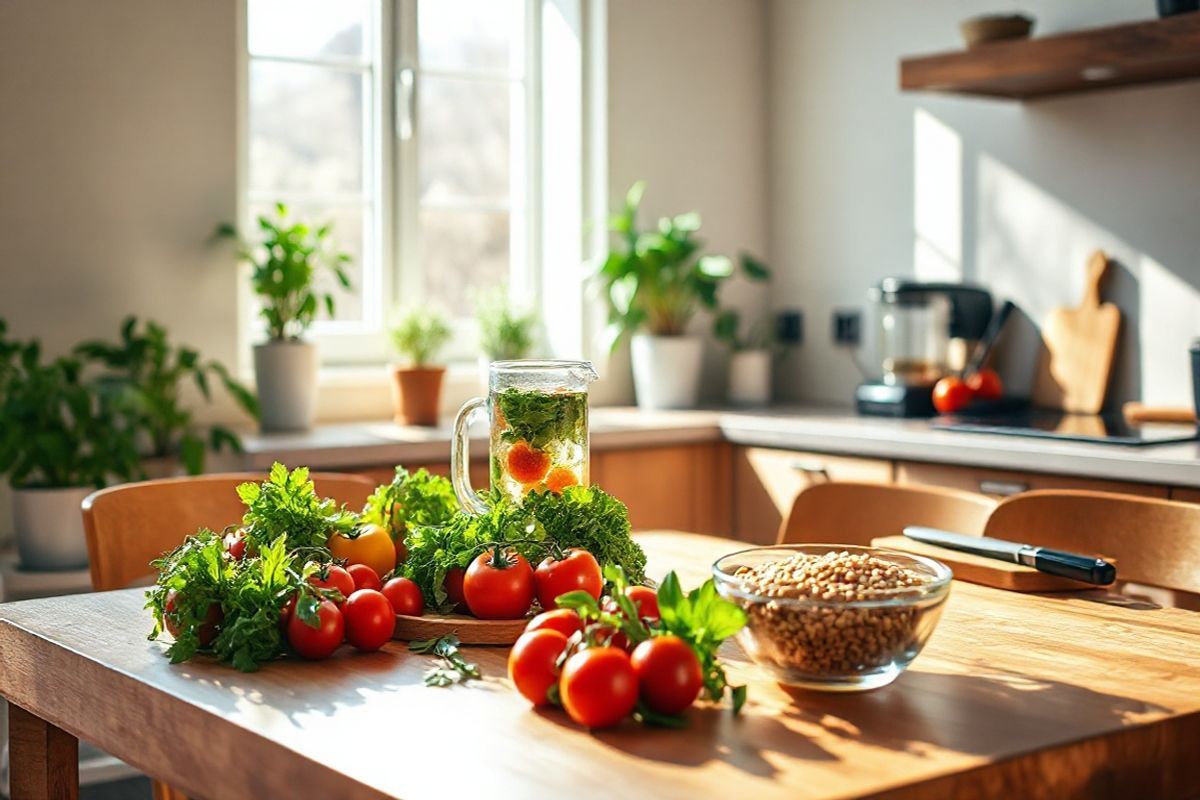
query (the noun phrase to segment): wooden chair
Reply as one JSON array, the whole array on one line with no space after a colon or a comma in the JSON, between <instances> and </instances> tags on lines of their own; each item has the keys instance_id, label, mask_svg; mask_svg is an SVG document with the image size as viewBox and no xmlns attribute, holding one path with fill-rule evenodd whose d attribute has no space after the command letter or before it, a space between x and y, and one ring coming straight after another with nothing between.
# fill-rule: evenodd
<instances>
[{"instance_id":1,"label":"wooden chair","mask_svg":"<svg viewBox=\"0 0 1200 800\"><path fill-rule=\"evenodd\" d=\"M85 499L82 507L93 588L98 591L123 588L151 575L150 561L180 544L186 536L203 527L219 530L242 519L245 508L236 492L236 486L247 481L260 482L265 476L255 473L228 473L182 478L174 478L131 483L99 490ZM358 511L375 487L374 482L362 475L314 472L311 477L319 494Z\"/></svg>"},{"instance_id":2,"label":"wooden chair","mask_svg":"<svg viewBox=\"0 0 1200 800\"><path fill-rule=\"evenodd\" d=\"M1016 495L1001 502L988 520L984 535L1059 549L1103 556L1115 560L1120 581L1196 594L1200 592L1200 505L1127 495L1081 490L1039 490Z\"/></svg>"},{"instance_id":3,"label":"wooden chair","mask_svg":"<svg viewBox=\"0 0 1200 800\"><path fill-rule=\"evenodd\" d=\"M822 542L868 546L874 538L901 534L904 527L911 525L934 527L971 535L981 535L988 518L996 506L996 501L985 496L964 491L937 487L878 483L831 482L812 485L797 495L791 510L781 526L777 542L781 544Z\"/></svg>"}]
</instances>

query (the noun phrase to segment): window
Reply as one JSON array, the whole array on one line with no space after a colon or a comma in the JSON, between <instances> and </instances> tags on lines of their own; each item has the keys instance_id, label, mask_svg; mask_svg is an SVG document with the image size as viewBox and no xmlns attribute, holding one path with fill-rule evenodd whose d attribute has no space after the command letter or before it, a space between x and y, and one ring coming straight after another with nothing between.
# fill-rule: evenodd
<instances>
[{"instance_id":1,"label":"window","mask_svg":"<svg viewBox=\"0 0 1200 800\"><path fill-rule=\"evenodd\" d=\"M538 254L538 98L540 1L532 0L246 0L245 94L242 155L243 215L247 223L281 200L306 220L331 222L338 245L353 256L353 291L339 291L336 318L313 326L327 360L345 363L380 361L387 357L386 337L380 335L400 308L433 304L455 319L458 334L450 358L473 358L472 295L477 290L506 283L513 294L538 301Z\"/></svg>"}]
</instances>

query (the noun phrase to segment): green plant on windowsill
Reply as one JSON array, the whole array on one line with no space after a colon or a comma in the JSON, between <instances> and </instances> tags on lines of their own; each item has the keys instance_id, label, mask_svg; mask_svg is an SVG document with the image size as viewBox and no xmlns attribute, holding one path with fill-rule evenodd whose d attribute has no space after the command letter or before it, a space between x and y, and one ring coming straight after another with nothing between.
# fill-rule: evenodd
<instances>
[{"instance_id":1,"label":"green plant on windowsill","mask_svg":"<svg viewBox=\"0 0 1200 800\"><path fill-rule=\"evenodd\" d=\"M716 339L728 345L734 353L759 350L777 351L780 347L770 316L765 315L749 326L744 336L740 333L741 319L739 312L732 309L725 309L716 315L713 325L713 333ZM770 279L771 273L767 265L752 255L744 252L739 257L743 273L755 280L764 281Z\"/></svg>"},{"instance_id":2,"label":"green plant on windowsill","mask_svg":"<svg viewBox=\"0 0 1200 800\"><path fill-rule=\"evenodd\" d=\"M322 306L331 318L335 314L335 298L333 293L317 287L318 270L326 270L345 289L352 288L347 268L352 260L349 254L336 250L331 236L332 226L328 223L315 227L301 221L292 221L287 205L280 202L275 205L276 219L259 215L257 224L264 237L256 247L238 234L234 226L228 223L220 225L216 231L219 236L237 239L239 259L251 265L252 287L263 303L259 314L265 321L269 340L274 341L299 339L311 325Z\"/></svg>"},{"instance_id":3,"label":"green plant on windowsill","mask_svg":"<svg viewBox=\"0 0 1200 800\"><path fill-rule=\"evenodd\" d=\"M538 316L535 312L518 310L511 300L507 288L502 286L479 294L475 300L476 319L480 327L481 350L491 360L507 360L528 358L534 344Z\"/></svg>"},{"instance_id":4,"label":"green plant on windowsill","mask_svg":"<svg viewBox=\"0 0 1200 800\"><path fill-rule=\"evenodd\" d=\"M429 426L437 424L440 408L442 386L446 367L435 363L435 358L452 336L451 327L441 314L427 308L416 308L403 315L391 332L393 346L407 360L407 364L393 366L394 404L394 418L399 424Z\"/></svg>"},{"instance_id":5,"label":"green plant on windowsill","mask_svg":"<svg viewBox=\"0 0 1200 800\"><path fill-rule=\"evenodd\" d=\"M127 419L131 427L145 436L149 443L149 457L155 459L178 459L189 474L200 474L203 470L207 446L216 451L225 448L241 453L241 441L233 431L221 425L210 426L206 438L194 423L193 412L182 404L181 394L186 383L192 382L207 402L212 400L211 380L218 380L243 411L257 419L259 411L256 398L248 389L232 377L224 365L214 360L202 360L197 350L171 344L166 330L156 322L146 321L139 330L137 318L130 316L123 322L119 342L89 341L76 347L76 355L102 365L105 370L97 384Z\"/></svg>"},{"instance_id":6,"label":"green plant on windowsill","mask_svg":"<svg viewBox=\"0 0 1200 800\"><path fill-rule=\"evenodd\" d=\"M427 368L434 365L436 356L451 338L452 331L446 319L439 312L424 308L417 308L403 314L391 331L392 342L397 352L403 356L413 368Z\"/></svg>"}]
</instances>

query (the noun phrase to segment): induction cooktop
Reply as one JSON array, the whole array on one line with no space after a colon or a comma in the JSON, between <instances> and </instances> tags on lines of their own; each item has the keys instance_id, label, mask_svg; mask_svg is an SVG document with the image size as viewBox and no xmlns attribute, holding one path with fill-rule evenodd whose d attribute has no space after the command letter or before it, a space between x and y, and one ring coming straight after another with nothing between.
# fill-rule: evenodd
<instances>
[{"instance_id":1,"label":"induction cooktop","mask_svg":"<svg viewBox=\"0 0 1200 800\"><path fill-rule=\"evenodd\" d=\"M1024 410L1001 414L975 415L965 414L942 416L931 421L931 427L942 430L1024 436L1127 445L1148 445L1195 440L1200 437L1200 427L1193 425L1158 423L1129 423L1120 412L1095 415L1070 414L1041 410Z\"/></svg>"}]
</instances>

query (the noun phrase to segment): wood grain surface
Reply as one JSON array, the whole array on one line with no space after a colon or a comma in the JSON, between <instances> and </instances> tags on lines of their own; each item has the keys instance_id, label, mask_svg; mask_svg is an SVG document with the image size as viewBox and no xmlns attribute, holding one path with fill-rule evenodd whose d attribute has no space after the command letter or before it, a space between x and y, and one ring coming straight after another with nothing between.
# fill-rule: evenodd
<instances>
[{"instance_id":1,"label":"wood grain surface","mask_svg":"<svg viewBox=\"0 0 1200 800\"><path fill-rule=\"evenodd\" d=\"M894 549L935 559L944 563L952 569L955 579L1008 591L1035 592L1085 591L1095 588L1088 584L1048 574L1024 565L990 558L925 543L901 535L876 538L870 543L875 546Z\"/></svg>"},{"instance_id":2,"label":"wood grain surface","mask_svg":"<svg viewBox=\"0 0 1200 800\"><path fill-rule=\"evenodd\" d=\"M749 703L738 718L725 707L697 706L685 731L646 729L631 722L594 734L578 729L559 710L534 711L509 687L503 648L471 649L486 678L469 686L435 689L421 684L430 661L393 642L373 655L343 650L327 662L282 661L245 675L203 659L172 667L163 656L164 644L145 640L150 623L136 589L0 605L0 693L40 717L197 797L444 798L448 797L605 798L627 794L656 798L969 797L1031 798L1189 796L1200 792L1200 670L1200 614L1107 600L1103 593L1049 597L1011 593L956 581L940 625L910 670L889 687L863 694L788 693L727 645L730 679L749 685ZM677 568L686 587L703 580L713 560L742 544L709 536L658 533L642 536L653 577Z\"/></svg>"}]
</instances>

